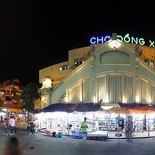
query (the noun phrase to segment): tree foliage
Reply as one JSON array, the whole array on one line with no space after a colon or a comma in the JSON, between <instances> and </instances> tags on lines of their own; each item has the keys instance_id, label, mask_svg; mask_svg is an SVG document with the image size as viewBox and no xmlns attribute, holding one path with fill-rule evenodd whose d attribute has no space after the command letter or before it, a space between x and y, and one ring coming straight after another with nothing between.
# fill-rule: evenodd
<instances>
[{"instance_id":1,"label":"tree foliage","mask_svg":"<svg viewBox=\"0 0 155 155\"><path fill-rule=\"evenodd\" d=\"M27 85L22 91L20 95L20 99L21 107L29 112L29 111L34 109L35 105L34 101L36 100L34 99L39 99L40 97L40 93L38 93L38 89L39 89L41 85L39 84L33 83L31 83Z\"/></svg>"}]
</instances>

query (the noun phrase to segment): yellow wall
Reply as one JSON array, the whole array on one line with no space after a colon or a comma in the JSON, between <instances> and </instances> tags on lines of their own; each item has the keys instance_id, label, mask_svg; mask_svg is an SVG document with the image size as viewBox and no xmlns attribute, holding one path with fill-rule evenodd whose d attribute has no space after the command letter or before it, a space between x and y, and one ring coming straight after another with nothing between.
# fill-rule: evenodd
<instances>
[{"instance_id":1,"label":"yellow wall","mask_svg":"<svg viewBox=\"0 0 155 155\"><path fill-rule=\"evenodd\" d=\"M61 80L65 77L73 70L78 66L76 66L74 64L75 59L78 59L83 58L85 62L89 57L89 54L90 46L87 47L84 47L76 49L75 49L68 51L69 55L68 57L68 61L67 61L50 66L43 69L39 70L39 82L42 83L42 81L46 76L50 76L53 80L53 86L57 85ZM140 58L143 62L145 59L154 60L155 63L155 48L151 48L153 47L139 45L139 48L142 49L142 54ZM69 65L69 69L68 70L64 70L60 71L60 67L65 65ZM129 44L134 47L135 47L135 44ZM93 45L96 46L98 45ZM155 70L155 65L154 68Z\"/></svg>"},{"instance_id":2,"label":"yellow wall","mask_svg":"<svg viewBox=\"0 0 155 155\"><path fill-rule=\"evenodd\" d=\"M139 49L142 49L142 56L141 54L140 58L143 62L145 59L154 60L154 64L155 62L155 48L147 46L141 45L139 45ZM135 44L129 44L134 47L135 47ZM155 68L155 64L153 68L154 70Z\"/></svg>"},{"instance_id":3,"label":"yellow wall","mask_svg":"<svg viewBox=\"0 0 155 155\"><path fill-rule=\"evenodd\" d=\"M83 48L74 49L69 51L69 59L68 57L69 61L69 65L71 69L75 69L74 60L77 59L83 58L85 61L89 58L89 54L88 54L90 47L81 47Z\"/></svg>"},{"instance_id":4,"label":"yellow wall","mask_svg":"<svg viewBox=\"0 0 155 155\"><path fill-rule=\"evenodd\" d=\"M77 66L74 65L74 60L77 59L83 58L85 61L89 58L89 54L88 54L90 47L84 47L82 48L71 50L67 53L69 53L69 57L68 60L70 61L67 61L53 65L40 70L39 71L39 83L42 83L42 81L46 76L50 76L53 80L53 86L57 85L62 79L68 75L71 71L77 67ZM65 66L65 65L69 65L69 69L68 70L64 70L60 71L60 67Z\"/></svg>"},{"instance_id":5,"label":"yellow wall","mask_svg":"<svg viewBox=\"0 0 155 155\"><path fill-rule=\"evenodd\" d=\"M60 80L62 80L65 76L71 72L71 71L70 69L66 70L60 71L60 67L66 65L68 65L68 61L60 63L59 63L52 66L50 66L46 68L39 70L39 82L42 83L42 80L47 76L51 77L53 81L53 85L54 85L58 84Z\"/></svg>"}]
</instances>

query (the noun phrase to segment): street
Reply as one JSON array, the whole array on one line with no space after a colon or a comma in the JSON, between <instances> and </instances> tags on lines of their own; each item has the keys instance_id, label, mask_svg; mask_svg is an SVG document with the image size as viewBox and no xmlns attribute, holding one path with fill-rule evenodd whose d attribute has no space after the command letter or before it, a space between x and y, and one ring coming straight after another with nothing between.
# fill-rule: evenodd
<instances>
[{"instance_id":1,"label":"street","mask_svg":"<svg viewBox=\"0 0 155 155\"><path fill-rule=\"evenodd\" d=\"M24 155L54 155L154 155L155 153L155 139L153 138L139 139L133 139L132 143L126 141L126 139L109 139L105 141L100 141L88 140L84 141L80 139L74 139L65 135L63 138L57 138L45 136L43 133L38 133L35 135L31 135L33 134L26 135L25 132L21 131L17 131L16 135L18 138L21 144L22 150L23 148ZM4 136L2 127L0 127L0 149L2 150L6 140L7 136ZM2 155L2 151L0 151L0 155Z\"/></svg>"}]
</instances>

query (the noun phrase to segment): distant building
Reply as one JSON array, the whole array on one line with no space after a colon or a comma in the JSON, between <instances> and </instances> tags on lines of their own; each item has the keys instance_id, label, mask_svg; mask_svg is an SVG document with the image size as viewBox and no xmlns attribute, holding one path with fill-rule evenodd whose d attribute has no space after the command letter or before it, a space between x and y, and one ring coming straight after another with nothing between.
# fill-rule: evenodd
<instances>
[{"instance_id":1,"label":"distant building","mask_svg":"<svg viewBox=\"0 0 155 155\"><path fill-rule=\"evenodd\" d=\"M124 103L128 103L139 102L144 103L151 104L155 103L155 64L154 66L155 58L155 48L151 47L134 44L126 43L115 38L111 38L110 40L102 44L95 44L88 47L84 47L76 49L70 50L68 53L68 61L62 62L39 70L39 82L42 83L45 78L49 76L52 80L52 84L51 87L41 89L42 104L42 108L54 103L96 103L102 102L102 104L108 105L115 104L119 102Z\"/></svg>"},{"instance_id":2,"label":"distant building","mask_svg":"<svg viewBox=\"0 0 155 155\"><path fill-rule=\"evenodd\" d=\"M13 112L17 112L21 111L20 105L19 102L19 97L20 93L23 88L20 84L20 81L17 79L13 79L15 80L7 80L1 83L0 84L0 96L2 103L2 104L1 108L4 109L5 109L9 110Z\"/></svg>"}]
</instances>

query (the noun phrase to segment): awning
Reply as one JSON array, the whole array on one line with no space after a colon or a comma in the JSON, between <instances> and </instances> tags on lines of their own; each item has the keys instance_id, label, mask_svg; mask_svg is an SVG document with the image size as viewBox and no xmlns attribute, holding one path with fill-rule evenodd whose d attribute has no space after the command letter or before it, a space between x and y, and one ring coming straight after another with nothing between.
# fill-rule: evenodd
<instances>
[{"instance_id":1,"label":"awning","mask_svg":"<svg viewBox=\"0 0 155 155\"><path fill-rule=\"evenodd\" d=\"M66 104L62 103L54 103L56 104L52 104L47 107L43 108L43 109L39 111L44 112L53 112L57 111L64 112L75 112L73 111L82 112L95 111L99 110L101 105L97 103L70 103Z\"/></svg>"}]
</instances>

